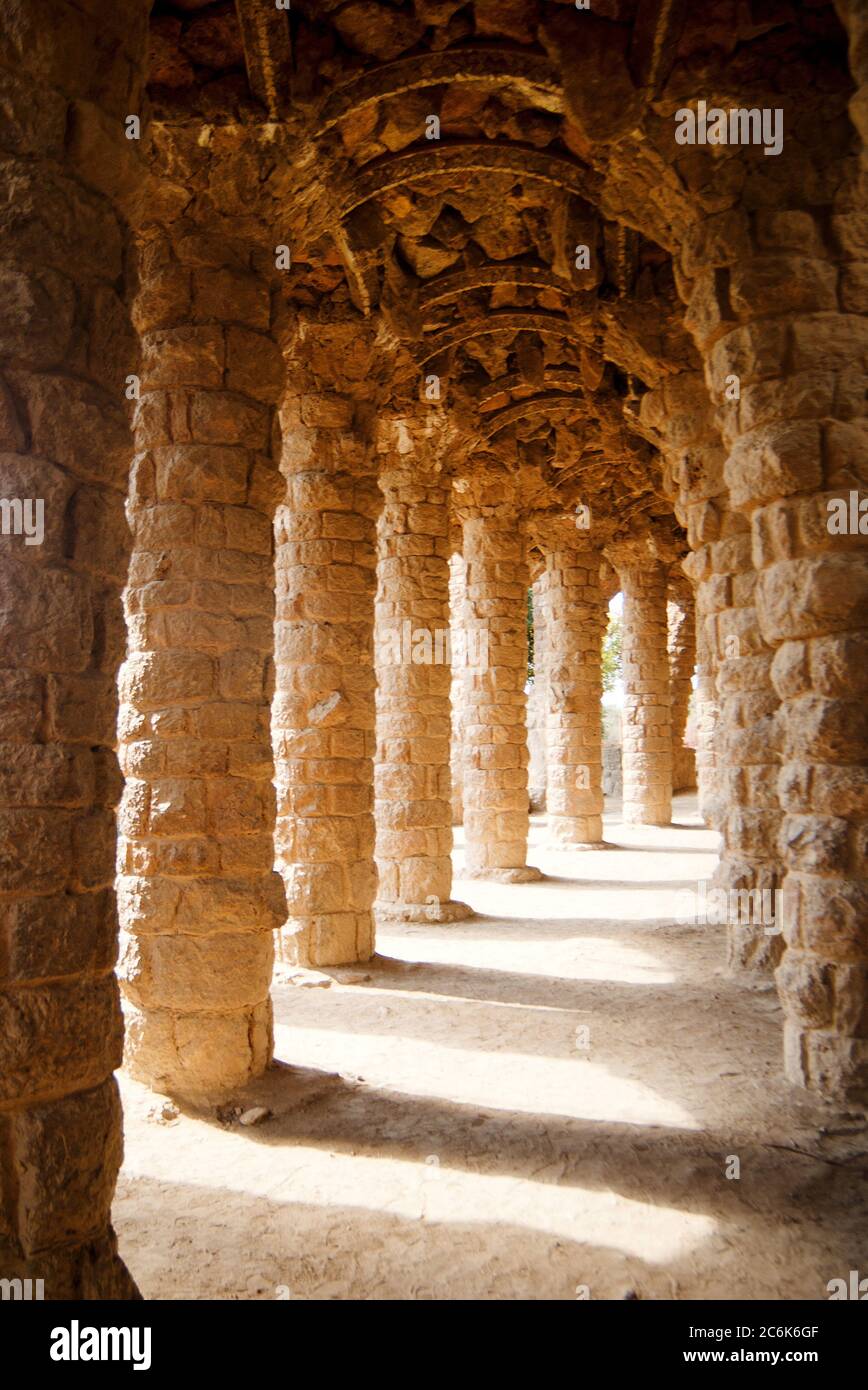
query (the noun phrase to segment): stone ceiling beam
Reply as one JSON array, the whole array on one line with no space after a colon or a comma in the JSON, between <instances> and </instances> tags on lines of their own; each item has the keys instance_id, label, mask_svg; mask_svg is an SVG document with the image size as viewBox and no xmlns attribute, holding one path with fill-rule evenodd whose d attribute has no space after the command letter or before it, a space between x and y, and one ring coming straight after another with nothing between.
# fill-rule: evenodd
<instances>
[{"instance_id":1,"label":"stone ceiling beam","mask_svg":"<svg viewBox=\"0 0 868 1390\"><path fill-rule=\"evenodd\" d=\"M433 142L429 148L409 151L372 160L358 171L347 188L342 207L344 216L367 201L395 188L418 181L431 181L464 173L508 174L558 187L592 202L602 186L600 176L570 157L519 143L496 141Z\"/></svg>"},{"instance_id":2,"label":"stone ceiling beam","mask_svg":"<svg viewBox=\"0 0 868 1390\"><path fill-rule=\"evenodd\" d=\"M287 11L264 4L259 0L236 0L236 8L243 42L248 80L252 94L265 106L271 119L275 121L287 117L291 104L292 50Z\"/></svg>"},{"instance_id":3,"label":"stone ceiling beam","mask_svg":"<svg viewBox=\"0 0 868 1390\"><path fill-rule=\"evenodd\" d=\"M547 267L490 263L470 270L447 273L427 282L419 292L419 308L423 309L473 291L499 285L512 284L543 289L551 289L566 295L573 294L575 287Z\"/></svg>"},{"instance_id":4,"label":"stone ceiling beam","mask_svg":"<svg viewBox=\"0 0 868 1390\"><path fill-rule=\"evenodd\" d=\"M628 64L634 84L656 96L661 92L677 58L677 42L689 9L688 0L639 0L628 56Z\"/></svg>"},{"instance_id":5,"label":"stone ceiling beam","mask_svg":"<svg viewBox=\"0 0 868 1390\"><path fill-rule=\"evenodd\" d=\"M416 89L452 83L506 81L526 94L531 103L553 113L560 113L563 108L562 82L557 70L544 55L522 50L486 48L468 48L405 58L376 67L343 84L330 94L321 113L317 135L323 135L342 119L376 102Z\"/></svg>"},{"instance_id":6,"label":"stone ceiling beam","mask_svg":"<svg viewBox=\"0 0 868 1390\"><path fill-rule=\"evenodd\" d=\"M385 230L373 207L363 206L344 220L337 219L332 234L332 239L344 266L351 302L367 318L377 303L380 295L379 269L381 244L385 237Z\"/></svg>"},{"instance_id":7,"label":"stone ceiling beam","mask_svg":"<svg viewBox=\"0 0 868 1390\"><path fill-rule=\"evenodd\" d=\"M499 410L484 418L482 434L486 438L490 438L501 430L530 415L548 412L567 410L575 411L582 408L584 401L582 397L568 392L545 392L545 393L523 399Z\"/></svg>"},{"instance_id":8,"label":"stone ceiling beam","mask_svg":"<svg viewBox=\"0 0 868 1390\"><path fill-rule=\"evenodd\" d=\"M504 394L521 389L527 389L532 384L521 373L515 372L493 380L481 390L476 399L477 406L481 410L493 400ZM547 390L564 390L578 393L582 391L584 384L579 372L561 371L551 367L544 373L544 385Z\"/></svg>"},{"instance_id":9,"label":"stone ceiling beam","mask_svg":"<svg viewBox=\"0 0 868 1390\"><path fill-rule=\"evenodd\" d=\"M497 310L483 317L474 318L431 335L417 350L416 361L421 365L448 349L476 337L505 332L514 333L527 331L571 339L575 338L575 325L564 315L545 310L523 311Z\"/></svg>"}]
</instances>

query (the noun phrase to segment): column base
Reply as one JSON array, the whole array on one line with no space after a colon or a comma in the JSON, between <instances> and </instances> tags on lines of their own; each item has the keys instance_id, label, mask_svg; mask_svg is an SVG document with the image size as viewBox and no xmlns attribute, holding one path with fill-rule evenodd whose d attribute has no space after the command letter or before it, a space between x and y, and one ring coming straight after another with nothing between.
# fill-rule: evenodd
<instances>
[{"instance_id":1,"label":"column base","mask_svg":"<svg viewBox=\"0 0 868 1390\"><path fill-rule=\"evenodd\" d=\"M370 959L374 950L374 924L371 909L361 911L332 912L309 917L290 917L282 928L279 958L283 963L316 969L364 963Z\"/></svg>"},{"instance_id":2,"label":"column base","mask_svg":"<svg viewBox=\"0 0 868 1390\"><path fill-rule=\"evenodd\" d=\"M868 1114L868 1040L849 1037L828 1030L816 1029L789 1022L784 1024L784 1069L787 1080L849 1108Z\"/></svg>"},{"instance_id":3,"label":"column base","mask_svg":"<svg viewBox=\"0 0 868 1390\"><path fill-rule=\"evenodd\" d=\"M127 1010L123 1067L126 1074L154 1091L196 1106L215 1104L266 1072L273 1055L273 1025L271 997L258 1004L225 1013L184 1013L163 1008L144 1010L130 1004Z\"/></svg>"},{"instance_id":4,"label":"column base","mask_svg":"<svg viewBox=\"0 0 868 1390\"><path fill-rule=\"evenodd\" d=\"M727 969L734 974L760 973L766 975L774 971L784 955L785 947L782 934L772 934L761 926L730 925L727 932Z\"/></svg>"},{"instance_id":5,"label":"column base","mask_svg":"<svg viewBox=\"0 0 868 1390\"><path fill-rule=\"evenodd\" d=\"M601 815L578 816L572 817L549 815L546 827L546 850L565 850L597 848L603 844Z\"/></svg>"},{"instance_id":6,"label":"column base","mask_svg":"<svg viewBox=\"0 0 868 1390\"><path fill-rule=\"evenodd\" d=\"M437 924L448 923L471 919L477 915L468 904L454 900L443 902L434 901L430 903L412 904L389 902L378 902L374 904L374 915L378 923L430 923Z\"/></svg>"},{"instance_id":7,"label":"column base","mask_svg":"<svg viewBox=\"0 0 868 1390\"><path fill-rule=\"evenodd\" d=\"M467 880L482 880L499 883L522 883L538 881L544 879L544 874L537 868L533 866L509 867L503 868L493 866L466 870L460 876Z\"/></svg>"},{"instance_id":8,"label":"column base","mask_svg":"<svg viewBox=\"0 0 868 1390\"><path fill-rule=\"evenodd\" d=\"M39 1253L23 1255L17 1242L0 1238L0 1263L5 1278L40 1280L44 1283L41 1296L47 1301L77 1302L82 1301L142 1301L142 1295L118 1253L117 1238L111 1226L75 1246L44 1250Z\"/></svg>"}]
</instances>

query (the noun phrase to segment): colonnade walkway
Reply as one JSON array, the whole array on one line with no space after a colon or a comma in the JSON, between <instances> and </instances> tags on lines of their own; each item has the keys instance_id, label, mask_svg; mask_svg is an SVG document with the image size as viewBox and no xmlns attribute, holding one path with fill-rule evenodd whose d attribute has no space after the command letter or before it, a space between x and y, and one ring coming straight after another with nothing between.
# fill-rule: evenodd
<instances>
[{"instance_id":1,"label":"colonnade walkway","mask_svg":"<svg viewBox=\"0 0 868 1390\"><path fill-rule=\"evenodd\" d=\"M868 1247L868 1197L854 1176L868 1169L865 1134L855 1119L786 1084L780 1072L781 1012L771 980L730 979L725 972L725 927L678 923L679 894L713 873L717 836L701 826L693 797L680 796L671 827L627 827L613 808L604 816L607 849L582 852L546 851L545 817L533 817L529 859L546 873L542 882L502 885L462 879L462 835L455 838L456 893L479 913L462 923L382 927L374 961L317 975L278 970L273 989L278 1066L217 1115L174 1112L136 1083L122 1077L127 1148L114 1213L122 1254L148 1298L672 1298L826 1298L829 1279L848 1276L854 1250ZM273 1112L257 1125L239 1123L258 1104Z\"/></svg>"}]
</instances>

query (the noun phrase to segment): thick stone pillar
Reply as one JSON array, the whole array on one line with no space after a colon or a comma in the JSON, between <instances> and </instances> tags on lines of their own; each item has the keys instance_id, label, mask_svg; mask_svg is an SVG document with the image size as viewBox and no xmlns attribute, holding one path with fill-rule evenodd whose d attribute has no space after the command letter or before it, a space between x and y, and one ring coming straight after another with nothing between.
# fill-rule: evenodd
<instances>
[{"instance_id":1,"label":"thick stone pillar","mask_svg":"<svg viewBox=\"0 0 868 1390\"><path fill-rule=\"evenodd\" d=\"M715 886L729 893L760 891L772 894L781 886L782 872L778 838L780 822L776 791L779 762L778 697L771 682L771 650L762 633L755 604L756 582L745 519L728 508L724 512L730 534L706 549L710 573L704 584L705 633L713 655L717 700L715 735L715 771L714 818L723 835L722 857L714 876ZM730 913L728 924L728 964L735 970L770 971L780 957L783 937L768 931L762 921L746 920L748 913Z\"/></svg>"},{"instance_id":2,"label":"thick stone pillar","mask_svg":"<svg viewBox=\"0 0 868 1390\"><path fill-rule=\"evenodd\" d=\"M779 758L776 713L779 702L770 680L771 654L760 630L754 598L756 584L747 519L732 508L725 476L726 453L704 381L695 373L683 373L643 399L643 421L661 431L678 518L686 528L691 551L682 568L695 587L697 667L697 773L700 811L707 823L722 834L720 858L710 886L724 891L736 910L727 913L728 966L736 970L769 971L780 957L783 938L737 904L770 901L782 878L778 840L780 817L776 792Z\"/></svg>"},{"instance_id":3,"label":"thick stone pillar","mask_svg":"<svg viewBox=\"0 0 868 1390\"><path fill-rule=\"evenodd\" d=\"M280 478L270 447L283 377L283 358L272 336L270 286L250 269L250 247L182 224L167 233L154 229L143 239L141 289L136 312L144 353L129 515L135 541L127 597L129 649L121 680L120 752L127 783L122 805L119 892L125 939L123 986L130 1008L126 1062L132 1074L158 1088L196 1098L225 1093L266 1068L272 1048L270 989L274 931L285 917L282 884L273 870L274 799L269 725L273 634L273 509Z\"/></svg>"},{"instance_id":4,"label":"thick stone pillar","mask_svg":"<svg viewBox=\"0 0 868 1390\"><path fill-rule=\"evenodd\" d=\"M377 879L374 859L373 764L375 742L374 603L376 580L376 521L381 505L374 452L355 430L353 402L336 394L296 393L304 376L305 344L289 369L292 392L281 413L286 499L277 519L277 687L273 715L278 799L277 846L279 866L286 885L289 914L280 949L285 959L307 965L336 965L369 959L374 949L373 904Z\"/></svg>"},{"instance_id":5,"label":"thick stone pillar","mask_svg":"<svg viewBox=\"0 0 868 1390\"><path fill-rule=\"evenodd\" d=\"M451 674L449 611L449 482L433 471L424 471L415 453L411 463L396 467L388 461L379 481L384 500L378 531L379 549L376 615L377 697L377 758L375 769L376 856L379 878L376 914L382 920L448 922L472 915L466 904L452 901L452 811L450 798Z\"/></svg>"},{"instance_id":6,"label":"thick stone pillar","mask_svg":"<svg viewBox=\"0 0 868 1390\"><path fill-rule=\"evenodd\" d=\"M466 644L464 705L468 716L465 734L464 813L467 876L506 882L524 882L540 877L539 870L525 864L528 828L526 685L527 675L527 593L529 581L524 520L518 505L505 492L509 485L504 479L493 486L491 503L462 507L464 554L467 570Z\"/></svg>"},{"instance_id":7,"label":"thick stone pillar","mask_svg":"<svg viewBox=\"0 0 868 1390\"><path fill-rule=\"evenodd\" d=\"M125 378L136 371L136 346L128 315L129 236L125 196L137 185L137 144L125 140L125 117L141 110L148 4L94 0L84 8L59 1L53 8L9 3L0 10L0 82L2 86L3 222L0 327L0 492L13 528L0 539L0 585L3 621L0 654L0 1184L0 1277L43 1280L46 1300L135 1298L137 1292L118 1254L109 1212L122 1152L120 1103L113 1073L121 1059L122 1021L116 976L117 920L114 889L115 810L122 786L115 755L116 676L123 653L122 590L129 556L124 500L132 444L125 408Z\"/></svg>"},{"instance_id":8,"label":"thick stone pillar","mask_svg":"<svg viewBox=\"0 0 868 1390\"><path fill-rule=\"evenodd\" d=\"M624 602L623 609L622 667L625 691L623 722L623 812L625 823L665 825L671 822L672 770L671 720L667 645L666 568L650 555L619 565Z\"/></svg>"},{"instance_id":9,"label":"thick stone pillar","mask_svg":"<svg viewBox=\"0 0 868 1390\"><path fill-rule=\"evenodd\" d=\"M532 812L545 810L547 795L546 718L548 701L547 650L547 628L544 592L544 570L540 569L532 585L533 659L534 680L527 697L528 746L529 761L528 768L529 805Z\"/></svg>"},{"instance_id":10,"label":"thick stone pillar","mask_svg":"<svg viewBox=\"0 0 868 1390\"><path fill-rule=\"evenodd\" d=\"M717 776L717 730L719 715L714 653L697 605L695 610L696 622L696 659L695 718L696 740L695 763L698 806L700 814L708 827L714 825L710 809L714 801Z\"/></svg>"},{"instance_id":11,"label":"thick stone pillar","mask_svg":"<svg viewBox=\"0 0 868 1390\"><path fill-rule=\"evenodd\" d=\"M849 518L850 493L862 497L867 483L864 402L868 325L862 313L867 225L862 188L848 185L849 161L819 171L838 200L809 211L802 196L805 186L821 187L814 172L809 185L801 168L792 210L763 207L732 225L732 236L698 241L693 248L691 314L729 454L725 468L731 506L749 527L753 610L778 707L767 720L776 735L776 788L780 817L776 848L783 863L783 923L787 949L776 975L785 1010L785 1060L788 1077L825 1093L865 1103L868 1098L868 893L866 762L868 758L868 637L868 557L863 536ZM831 524L839 501L844 500L844 525ZM747 720L756 730L764 706Z\"/></svg>"},{"instance_id":12,"label":"thick stone pillar","mask_svg":"<svg viewBox=\"0 0 868 1390\"><path fill-rule=\"evenodd\" d=\"M553 847L567 849L602 843L602 695L601 648L608 615L600 584L601 552L577 531L574 517L552 520L545 533L545 569L542 580L547 650L546 757L548 830Z\"/></svg>"},{"instance_id":13,"label":"thick stone pillar","mask_svg":"<svg viewBox=\"0 0 868 1390\"><path fill-rule=\"evenodd\" d=\"M450 644L452 655L450 694L451 722L450 751L450 783L453 826L463 824L464 730L466 715L463 705L465 683L462 668L464 645L464 627L466 592L466 568L463 557L455 548L452 542L449 564L449 604Z\"/></svg>"},{"instance_id":14,"label":"thick stone pillar","mask_svg":"<svg viewBox=\"0 0 868 1390\"><path fill-rule=\"evenodd\" d=\"M684 745L684 741L693 686L692 681L696 663L695 618L692 588L685 577L670 575L667 607L669 671L672 741L672 773L673 791L687 790L696 787L696 771L694 750Z\"/></svg>"},{"instance_id":15,"label":"thick stone pillar","mask_svg":"<svg viewBox=\"0 0 868 1390\"><path fill-rule=\"evenodd\" d=\"M664 469L663 481L679 522L685 527L691 551L682 564L694 599L697 684L696 691L696 772L700 812L707 825L723 833L722 865L729 863L726 839L728 819L733 801L746 796L746 780L732 764L735 749L728 750L729 772L717 766L719 711L717 684L718 613L743 603L750 591L749 579L732 577L744 560L743 544L736 539L746 531L744 520L731 513L724 473L726 457L704 379L698 372L684 372L643 397L641 407L642 424L659 436ZM744 863L733 853L733 887ZM755 752L741 747L739 755Z\"/></svg>"}]
</instances>

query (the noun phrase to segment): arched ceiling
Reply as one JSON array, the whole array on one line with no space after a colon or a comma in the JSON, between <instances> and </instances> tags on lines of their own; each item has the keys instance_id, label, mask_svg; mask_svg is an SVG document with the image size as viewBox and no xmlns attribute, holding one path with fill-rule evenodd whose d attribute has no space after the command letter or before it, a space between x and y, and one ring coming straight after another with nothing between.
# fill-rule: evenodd
<instances>
[{"instance_id":1,"label":"arched ceiling","mask_svg":"<svg viewBox=\"0 0 868 1390\"><path fill-rule=\"evenodd\" d=\"M284 289L290 311L331 319L352 314L375 325L385 366L378 382L397 401L423 400L434 379L440 404L457 412L471 453L484 448L531 472L537 506L572 505L592 494L613 535L644 524L680 534L662 490L660 456L637 428L637 401L667 375L697 368L700 362L683 324L671 252L694 219L713 207L717 191L692 190L676 166L669 89L712 90L720 70L757 82L761 59L777 81L785 65L837 43L832 6L773 0L722 0L710 7L683 0L592 0L592 14L565 0L293 0L288 12L265 0L159 0L152 15L151 97L157 122L176 132L218 127L226 160L234 137L259 151L259 180L247 180L250 202L269 192L272 210L284 200L294 261ZM184 156L192 167L200 157L191 147Z\"/></svg>"}]
</instances>

